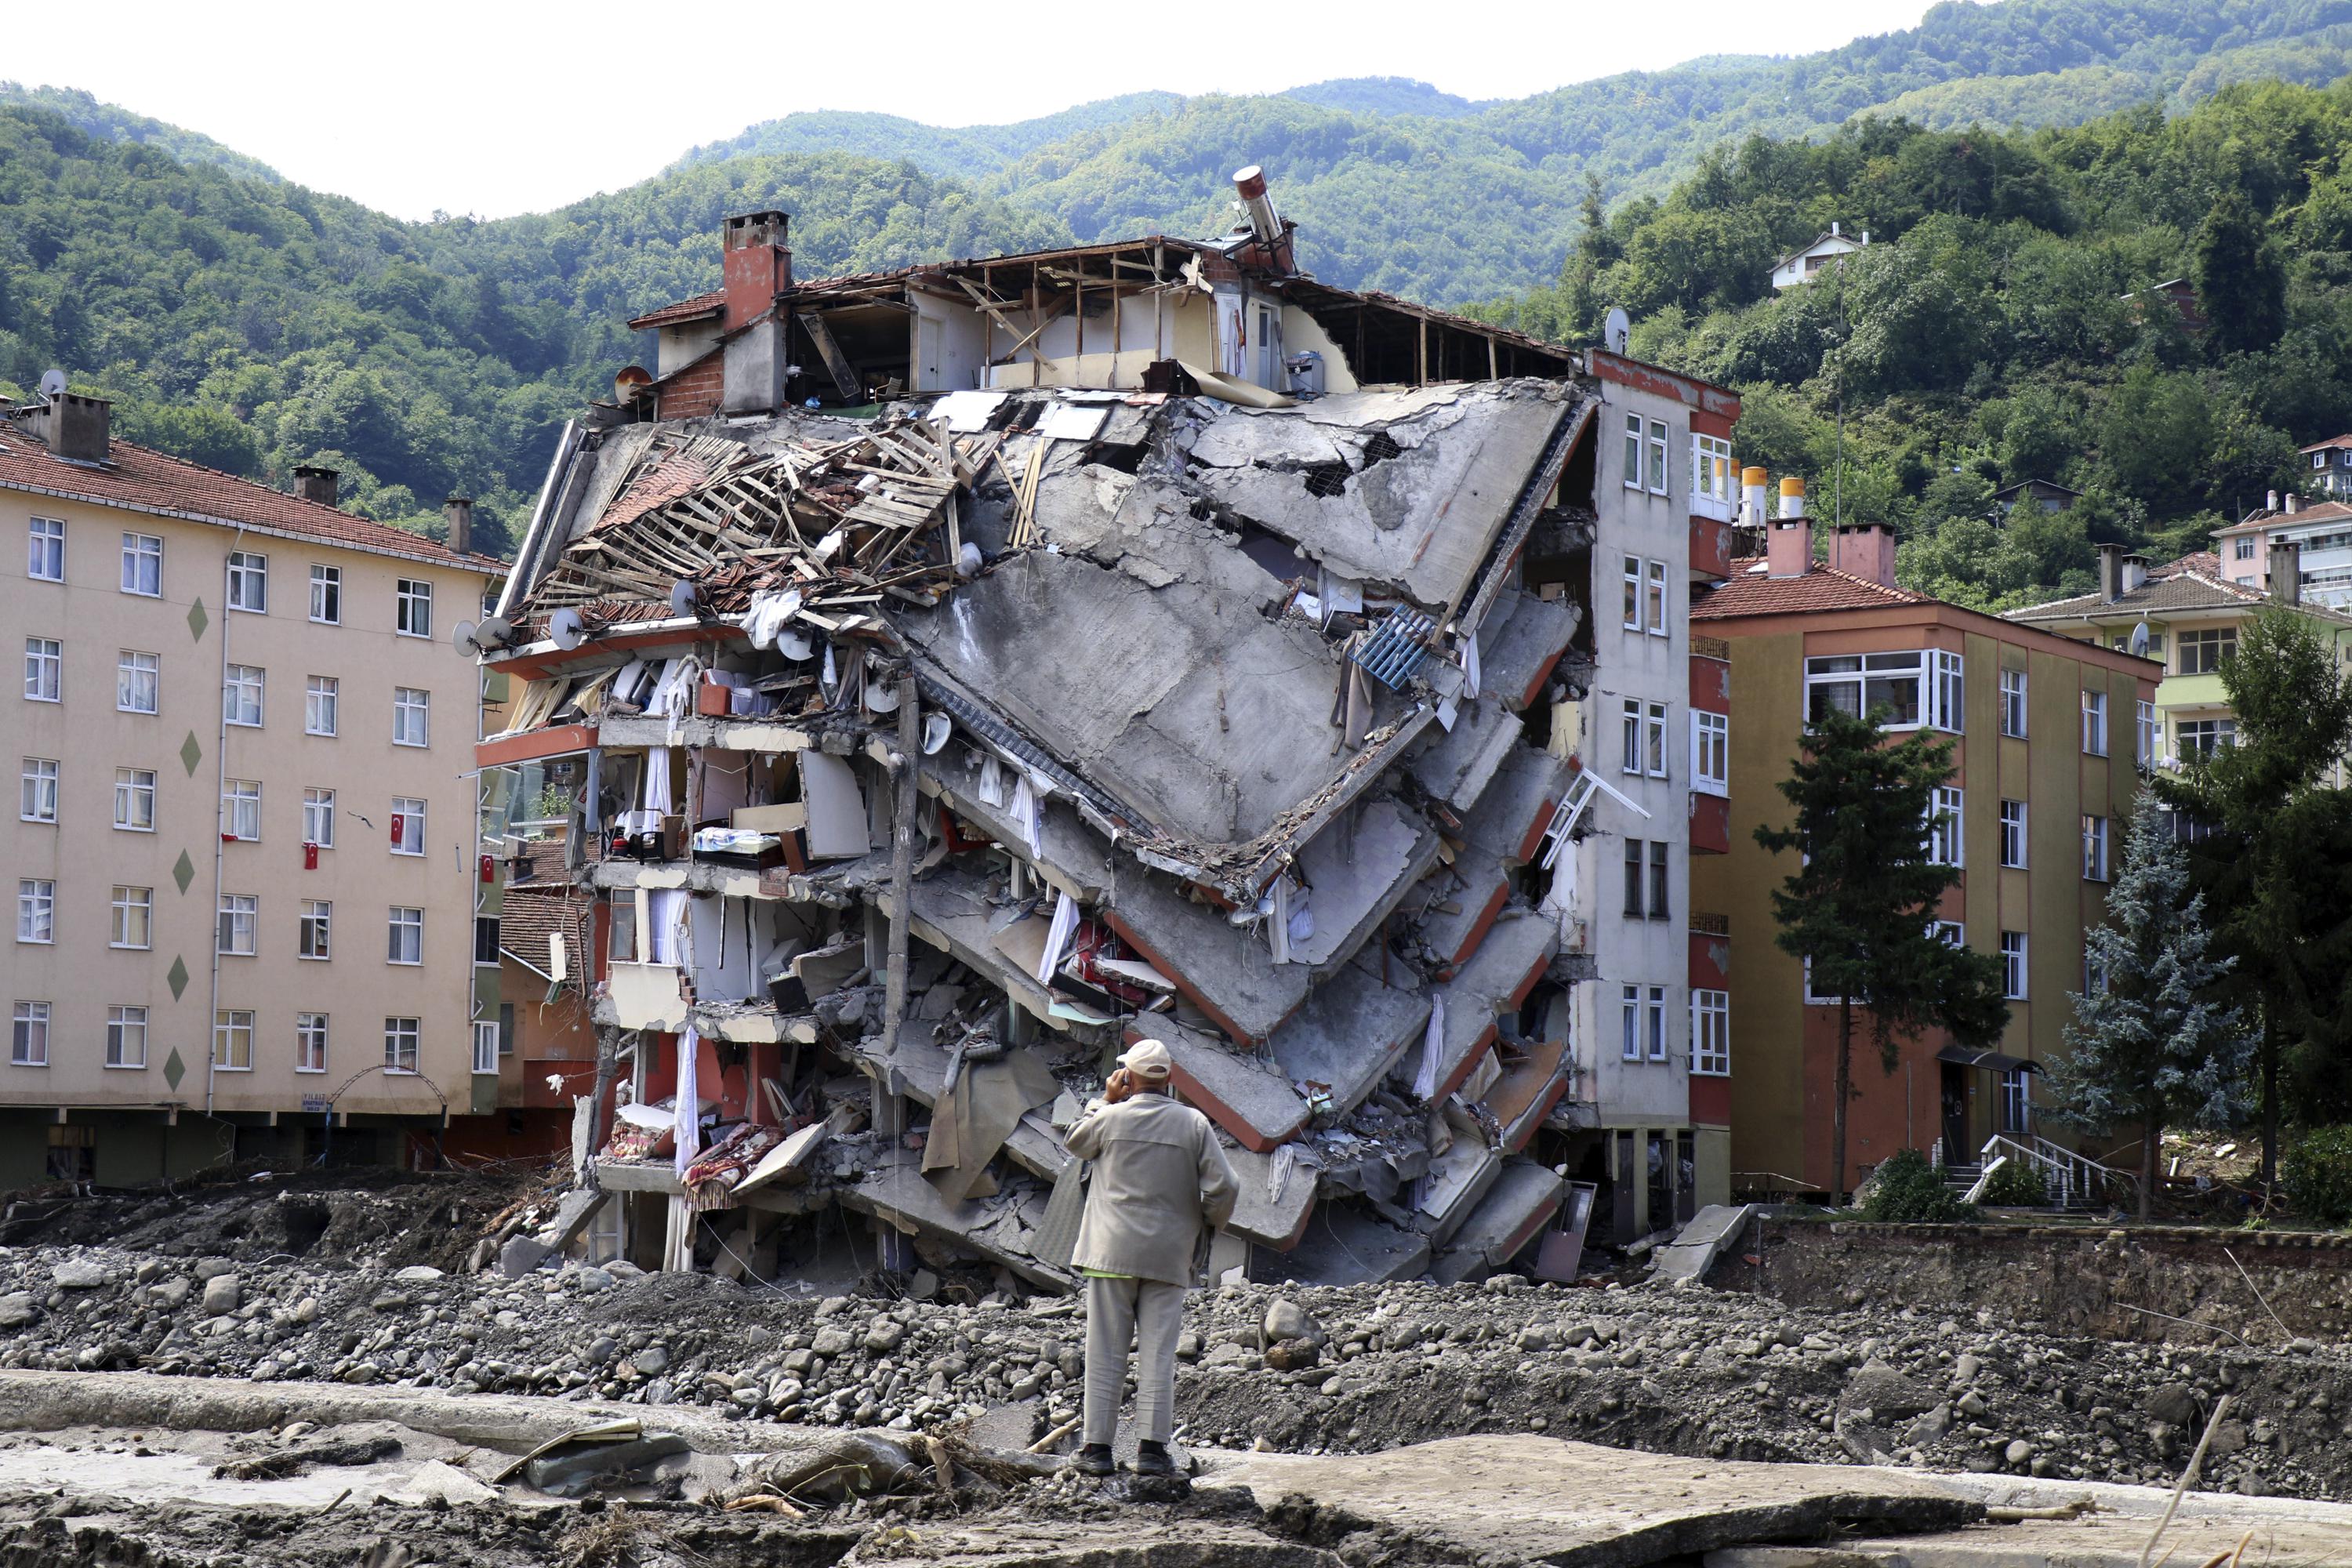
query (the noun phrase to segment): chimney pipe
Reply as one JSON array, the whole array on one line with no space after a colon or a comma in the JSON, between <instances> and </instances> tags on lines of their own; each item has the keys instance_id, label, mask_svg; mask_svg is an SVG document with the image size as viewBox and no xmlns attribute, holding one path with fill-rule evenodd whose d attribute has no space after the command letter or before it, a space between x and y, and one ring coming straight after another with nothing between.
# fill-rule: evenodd
<instances>
[{"instance_id":1,"label":"chimney pipe","mask_svg":"<svg viewBox=\"0 0 2352 1568\"><path fill-rule=\"evenodd\" d=\"M728 216L722 224L723 331L730 332L771 310L778 294L792 286L791 253L787 244L789 216L780 211L761 211Z\"/></svg>"},{"instance_id":2,"label":"chimney pipe","mask_svg":"<svg viewBox=\"0 0 2352 1568\"><path fill-rule=\"evenodd\" d=\"M1888 588L1895 585L1895 549L1893 532L1882 523L1844 525L1835 529L1831 542L1831 564L1834 569Z\"/></svg>"},{"instance_id":3,"label":"chimney pipe","mask_svg":"<svg viewBox=\"0 0 2352 1568\"><path fill-rule=\"evenodd\" d=\"M1270 247L1277 242L1281 233L1278 216L1267 195L1267 184L1261 166L1253 164L1237 171L1233 179L1253 232L1260 242Z\"/></svg>"},{"instance_id":4,"label":"chimney pipe","mask_svg":"<svg viewBox=\"0 0 2352 1568\"><path fill-rule=\"evenodd\" d=\"M60 391L51 395L40 416L40 432L53 456L72 461L96 464L110 460L110 403L105 399Z\"/></svg>"},{"instance_id":5,"label":"chimney pipe","mask_svg":"<svg viewBox=\"0 0 2352 1568\"><path fill-rule=\"evenodd\" d=\"M338 470L329 468L305 465L297 467L293 471L296 483L296 492L301 499L331 507L338 505L339 479Z\"/></svg>"},{"instance_id":6,"label":"chimney pipe","mask_svg":"<svg viewBox=\"0 0 2352 1568\"><path fill-rule=\"evenodd\" d=\"M2284 499L2284 510L2287 514L2299 513L2301 498L2298 493L2289 492Z\"/></svg>"},{"instance_id":7,"label":"chimney pipe","mask_svg":"<svg viewBox=\"0 0 2352 1568\"><path fill-rule=\"evenodd\" d=\"M2293 607L2300 604L2299 542L2273 539L2269 547L2269 595L2273 603Z\"/></svg>"},{"instance_id":8,"label":"chimney pipe","mask_svg":"<svg viewBox=\"0 0 2352 1568\"><path fill-rule=\"evenodd\" d=\"M470 497L453 495L445 499L445 514L448 531L447 544L452 551L461 554L469 552L471 519L473 502Z\"/></svg>"},{"instance_id":9,"label":"chimney pipe","mask_svg":"<svg viewBox=\"0 0 2352 1568\"><path fill-rule=\"evenodd\" d=\"M2146 584L2149 562L2144 553L2133 552L2123 556L2121 570L2121 584L2123 592L2126 594L2136 591Z\"/></svg>"},{"instance_id":10,"label":"chimney pipe","mask_svg":"<svg viewBox=\"0 0 2352 1568\"><path fill-rule=\"evenodd\" d=\"M2126 553L2125 547L2119 544L2107 543L2098 546L2099 566L2099 592L2102 602L2114 603L2123 593L2123 560Z\"/></svg>"},{"instance_id":11,"label":"chimney pipe","mask_svg":"<svg viewBox=\"0 0 2352 1568\"><path fill-rule=\"evenodd\" d=\"M1805 480L1800 476L1786 476L1780 481L1780 516L1785 520L1802 519L1806 517L1805 494Z\"/></svg>"},{"instance_id":12,"label":"chimney pipe","mask_svg":"<svg viewBox=\"0 0 2352 1568\"><path fill-rule=\"evenodd\" d=\"M2280 494L2277 489L2273 489L2266 492L2265 510L2271 512L2276 512L2280 507Z\"/></svg>"},{"instance_id":13,"label":"chimney pipe","mask_svg":"<svg viewBox=\"0 0 2352 1568\"><path fill-rule=\"evenodd\" d=\"M1742 495L1740 521L1761 529L1769 521L1766 499L1769 478L1767 470L1763 467L1750 466L1743 468L1741 476Z\"/></svg>"},{"instance_id":14,"label":"chimney pipe","mask_svg":"<svg viewBox=\"0 0 2352 1568\"><path fill-rule=\"evenodd\" d=\"M1770 524L1767 536L1767 572L1772 577L1796 577L1804 575L1811 570L1812 563L1812 540L1810 521L1801 516L1793 519L1785 518Z\"/></svg>"}]
</instances>

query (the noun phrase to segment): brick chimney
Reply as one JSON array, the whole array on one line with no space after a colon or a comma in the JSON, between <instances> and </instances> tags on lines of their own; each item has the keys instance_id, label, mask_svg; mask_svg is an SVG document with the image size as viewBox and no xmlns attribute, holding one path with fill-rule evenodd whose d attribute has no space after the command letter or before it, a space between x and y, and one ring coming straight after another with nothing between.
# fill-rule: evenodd
<instances>
[{"instance_id":1,"label":"brick chimney","mask_svg":"<svg viewBox=\"0 0 2352 1568\"><path fill-rule=\"evenodd\" d=\"M1831 565L1837 570L1890 588L1895 585L1895 544L1891 530L1880 523L1838 526L1831 540Z\"/></svg>"},{"instance_id":2,"label":"brick chimney","mask_svg":"<svg viewBox=\"0 0 2352 1568\"><path fill-rule=\"evenodd\" d=\"M2271 599L2277 604L2292 606L2300 603L2299 542L2273 539L2269 544L2268 562L2268 589Z\"/></svg>"},{"instance_id":3,"label":"brick chimney","mask_svg":"<svg viewBox=\"0 0 2352 1568\"><path fill-rule=\"evenodd\" d=\"M727 217L722 223L723 330L730 332L770 310L777 294L791 285L791 253L786 241L790 216L779 211L762 211Z\"/></svg>"},{"instance_id":4,"label":"brick chimney","mask_svg":"<svg viewBox=\"0 0 2352 1568\"><path fill-rule=\"evenodd\" d=\"M473 501L469 497L452 495L445 499L445 516L448 528L447 545L454 552L464 553L469 552L471 519Z\"/></svg>"},{"instance_id":5,"label":"brick chimney","mask_svg":"<svg viewBox=\"0 0 2352 1568\"><path fill-rule=\"evenodd\" d=\"M54 456L80 463L104 463L110 459L110 404L108 400L61 391L52 395L37 419L37 431Z\"/></svg>"},{"instance_id":6,"label":"brick chimney","mask_svg":"<svg viewBox=\"0 0 2352 1568\"><path fill-rule=\"evenodd\" d=\"M2122 544L2105 543L2098 546L2099 566L2099 595L2103 603L2113 603L2125 592L2123 562L2126 552Z\"/></svg>"},{"instance_id":7,"label":"brick chimney","mask_svg":"<svg viewBox=\"0 0 2352 1568\"><path fill-rule=\"evenodd\" d=\"M304 500L332 507L339 503L339 471L330 468L305 465L297 467L294 470L296 494Z\"/></svg>"},{"instance_id":8,"label":"brick chimney","mask_svg":"<svg viewBox=\"0 0 2352 1568\"><path fill-rule=\"evenodd\" d=\"M1812 563L1812 540L1810 520L1799 518L1776 520L1770 526L1767 537L1767 569L1769 575L1775 577L1800 577L1811 570Z\"/></svg>"}]
</instances>

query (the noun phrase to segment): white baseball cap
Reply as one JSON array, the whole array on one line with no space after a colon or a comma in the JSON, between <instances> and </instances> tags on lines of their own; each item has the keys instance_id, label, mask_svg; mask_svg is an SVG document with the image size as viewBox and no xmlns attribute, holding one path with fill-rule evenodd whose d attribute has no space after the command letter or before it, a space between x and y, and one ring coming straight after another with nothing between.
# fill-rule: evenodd
<instances>
[{"instance_id":1,"label":"white baseball cap","mask_svg":"<svg viewBox=\"0 0 2352 1568\"><path fill-rule=\"evenodd\" d=\"M1140 1078L1163 1079L1169 1078L1172 1070L1172 1058L1165 1044L1158 1040L1147 1038L1135 1043L1118 1058L1120 1065Z\"/></svg>"}]
</instances>

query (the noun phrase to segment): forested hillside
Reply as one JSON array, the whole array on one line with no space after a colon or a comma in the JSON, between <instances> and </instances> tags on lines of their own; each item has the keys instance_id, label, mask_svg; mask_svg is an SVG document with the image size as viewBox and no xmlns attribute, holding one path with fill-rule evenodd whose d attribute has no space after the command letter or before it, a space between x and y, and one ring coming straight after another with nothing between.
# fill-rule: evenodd
<instances>
[{"instance_id":1,"label":"forested hillside","mask_svg":"<svg viewBox=\"0 0 2352 1568\"><path fill-rule=\"evenodd\" d=\"M1475 311L1563 341L1589 340L1612 304L1634 316L1634 353L1741 388L1740 460L1811 477L1818 510L1895 525L1906 584L1994 609L2087 588L2097 541L2122 541L2172 555L2205 547L2208 531L2297 478L2296 446L2352 429L2352 80L2323 89L2275 83L2234 87L2175 120L2143 107L2070 129L1995 134L1866 119L1816 144L1752 138L1711 154L1663 200L1638 198L1604 216L1594 199L1560 282ZM1774 297L1769 277L1776 256L1810 242L1833 221L1873 236L1869 250L1811 284ZM1993 489L2026 479L2053 479L2085 492L2071 511L2049 517L2021 509L1996 528ZM2210 327L2197 332L2166 302L2134 291L2185 276ZM1844 463L1836 462L1842 403Z\"/></svg>"}]
</instances>

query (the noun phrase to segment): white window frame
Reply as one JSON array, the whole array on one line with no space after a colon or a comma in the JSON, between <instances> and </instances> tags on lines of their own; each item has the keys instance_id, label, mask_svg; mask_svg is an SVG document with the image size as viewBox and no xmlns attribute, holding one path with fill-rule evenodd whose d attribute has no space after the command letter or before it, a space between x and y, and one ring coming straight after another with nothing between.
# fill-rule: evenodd
<instances>
[{"instance_id":1,"label":"white window frame","mask_svg":"<svg viewBox=\"0 0 2352 1568\"><path fill-rule=\"evenodd\" d=\"M227 608L234 612L267 615L268 598L268 558L266 553L233 550L226 558L226 597Z\"/></svg>"},{"instance_id":2,"label":"white window frame","mask_svg":"<svg viewBox=\"0 0 2352 1568\"><path fill-rule=\"evenodd\" d=\"M109 1006L106 1028L104 1068L111 1070L139 1070L146 1068L150 1010L146 1005L122 1005Z\"/></svg>"},{"instance_id":3,"label":"white window frame","mask_svg":"<svg viewBox=\"0 0 2352 1568\"><path fill-rule=\"evenodd\" d=\"M1624 591L1624 602L1622 626L1626 631L1640 632L1643 626L1643 563L1642 557L1625 554L1622 558L1622 581Z\"/></svg>"},{"instance_id":4,"label":"white window frame","mask_svg":"<svg viewBox=\"0 0 2352 1568\"><path fill-rule=\"evenodd\" d=\"M340 600L342 587L341 566L314 563L309 568L310 588L309 620L315 624L341 625Z\"/></svg>"},{"instance_id":5,"label":"white window frame","mask_svg":"<svg viewBox=\"0 0 2352 1568\"><path fill-rule=\"evenodd\" d=\"M2238 642L2238 632L2235 626L2185 628L2174 636L2175 673L2185 676L2218 674L2222 660L2235 655ZM2197 668L2190 668L2192 649L2195 653Z\"/></svg>"},{"instance_id":6,"label":"white window frame","mask_svg":"<svg viewBox=\"0 0 2352 1568\"><path fill-rule=\"evenodd\" d=\"M1927 827L1927 858L1932 863L1964 869L1964 790L1958 786L1936 786L1931 793Z\"/></svg>"},{"instance_id":7,"label":"white window frame","mask_svg":"<svg viewBox=\"0 0 2352 1568\"><path fill-rule=\"evenodd\" d=\"M1653 701L1647 704L1643 723L1643 760L1648 776L1663 780L1670 776L1669 751L1667 738L1670 721L1670 711L1668 703Z\"/></svg>"},{"instance_id":8,"label":"white window frame","mask_svg":"<svg viewBox=\"0 0 2352 1568\"><path fill-rule=\"evenodd\" d=\"M499 1069L499 1026L495 1020L476 1020L473 1025L472 1073L476 1076L497 1076Z\"/></svg>"},{"instance_id":9,"label":"white window frame","mask_svg":"<svg viewBox=\"0 0 2352 1568\"><path fill-rule=\"evenodd\" d=\"M1629 413L1625 416L1624 447L1625 464L1624 488L1639 490L1643 489L1644 422L1641 415Z\"/></svg>"},{"instance_id":10,"label":"white window frame","mask_svg":"<svg viewBox=\"0 0 2352 1568\"><path fill-rule=\"evenodd\" d=\"M298 920L298 960L320 963L331 959L332 901L329 900L307 900L302 901Z\"/></svg>"},{"instance_id":11,"label":"white window frame","mask_svg":"<svg viewBox=\"0 0 2352 1568\"><path fill-rule=\"evenodd\" d=\"M1669 569L1666 561L1653 559L1646 561L1646 580L1644 589L1645 633L1653 637L1670 637Z\"/></svg>"},{"instance_id":12,"label":"white window frame","mask_svg":"<svg viewBox=\"0 0 2352 1568\"><path fill-rule=\"evenodd\" d=\"M131 951L152 951L153 893L152 889L114 884L110 892L110 948Z\"/></svg>"},{"instance_id":13,"label":"white window frame","mask_svg":"<svg viewBox=\"0 0 2352 1568\"><path fill-rule=\"evenodd\" d=\"M2000 952L2002 964L2004 998L2012 1001L2023 1001L2028 999L2030 942L2028 933L2003 930L2000 934Z\"/></svg>"},{"instance_id":14,"label":"white window frame","mask_svg":"<svg viewBox=\"0 0 2352 1568\"><path fill-rule=\"evenodd\" d=\"M17 942L25 944L53 945L55 941L56 882L53 879L20 879L17 899Z\"/></svg>"},{"instance_id":15,"label":"white window frame","mask_svg":"<svg viewBox=\"0 0 2352 1568\"><path fill-rule=\"evenodd\" d=\"M340 680L336 677L312 675L306 677L305 707L305 734L333 738L339 734Z\"/></svg>"},{"instance_id":16,"label":"white window frame","mask_svg":"<svg viewBox=\"0 0 2352 1568\"><path fill-rule=\"evenodd\" d=\"M430 639L432 635L433 585L428 580L400 578L396 580L395 606L395 635Z\"/></svg>"},{"instance_id":17,"label":"white window frame","mask_svg":"<svg viewBox=\"0 0 2352 1568\"><path fill-rule=\"evenodd\" d=\"M1694 988L1691 993L1691 1072L1694 1076L1727 1077L1730 1073L1730 1039L1728 1028L1729 994L1723 990Z\"/></svg>"},{"instance_id":18,"label":"white window frame","mask_svg":"<svg viewBox=\"0 0 2352 1568\"><path fill-rule=\"evenodd\" d=\"M1962 655L1946 650L1929 650L1930 679L1928 720L1930 727L1952 733L1964 733L1966 719L1965 696L1965 668Z\"/></svg>"},{"instance_id":19,"label":"white window frame","mask_svg":"<svg viewBox=\"0 0 2352 1568\"><path fill-rule=\"evenodd\" d=\"M2000 733L2006 737L2027 738L2030 723L2028 700L2029 676L2026 670L2004 668L2000 673Z\"/></svg>"},{"instance_id":20,"label":"white window frame","mask_svg":"<svg viewBox=\"0 0 2352 1568\"><path fill-rule=\"evenodd\" d=\"M2110 880L2110 819L2104 816L2083 814L2084 879L2103 883Z\"/></svg>"},{"instance_id":21,"label":"white window frame","mask_svg":"<svg viewBox=\"0 0 2352 1568\"><path fill-rule=\"evenodd\" d=\"M63 584L65 580L65 547L66 525L63 520L34 516L28 521L27 577L32 580Z\"/></svg>"},{"instance_id":22,"label":"white window frame","mask_svg":"<svg viewBox=\"0 0 2352 1568\"><path fill-rule=\"evenodd\" d=\"M122 648L118 655L117 711L154 716L160 710L160 654Z\"/></svg>"},{"instance_id":23,"label":"white window frame","mask_svg":"<svg viewBox=\"0 0 2352 1568\"><path fill-rule=\"evenodd\" d=\"M262 783L257 780L228 779L223 782L220 830L224 839L243 842L258 842L261 835L262 801Z\"/></svg>"},{"instance_id":24,"label":"white window frame","mask_svg":"<svg viewBox=\"0 0 2352 1568\"><path fill-rule=\"evenodd\" d=\"M25 696L26 700L55 703L62 700L62 644L60 639L28 636L25 640Z\"/></svg>"},{"instance_id":25,"label":"white window frame","mask_svg":"<svg viewBox=\"0 0 2352 1568\"><path fill-rule=\"evenodd\" d=\"M429 691L422 689L394 687L393 743L397 746L422 748L429 747Z\"/></svg>"},{"instance_id":26,"label":"white window frame","mask_svg":"<svg viewBox=\"0 0 2352 1568\"><path fill-rule=\"evenodd\" d=\"M1641 1007L1643 987L1630 984L1622 985L1621 1017L1621 1060L1636 1063L1642 1059Z\"/></svg>"},{"instance_id":27,"label":"white window frame","mask_svg":"<svg viewBox=\"0 0 2352 1568\"><path fill-rule=\"evenodd\" d=\"M424 910L417 907L391 906L387 931L387 963L400 966L415 966L423 963L422 939ZM405 952L415 956L402 956Z\"/></svg>"},{"instance_id":28,"label":"white window frame","mask_svg":"<svg viewBox=\"0 0 2352 1568\"><path fill-rule=\"evenodd\" d=\"M1644 1032L1647 1047L1647 1060L1654 1062L1666 1062L1669 1058L1670 1043L1667 1018L1669 987L1661 984L1647 986L1644 1006Z\"/></svg>"},{"instance_id":29,"label":"white window frame","mask_svg":"<svg viewBox=\"0 0 2352 1568\"><path fill-rule=\"evenodd\" d=\"M22 759L20 773L20 821L52 826L58 822L60 763L57 759L26 757Z\"/></svg>"},{"instance_id":30,"label":"white window frame","mask_svg":"<svg viewBox=\"0 0 2352 1568\"><path fill-rule=\"evenodd\" d=\"M2081 703L2082 723L2082 749L2084 755L2108 756L2107 693L2086 688L2083 689Z\"/></svg>"},{"instance_id":31,"label":"white window frame","mask_svg":"<svg viewBox=\"0 0 2352 1568\"><path fill-rule=\"evenodd\" d=\"M1654 494L1665 497L1670 491L1669 455L1671 439L1667 423L1662 419L1651 419L1649 423L1649 470L1647 489Z\"/></svg>"},{"instance_id":32,"label":"white window frame","mask_svg":"<svg viewBox=\"0 0 2352 1568\"><path fill-rule=\"evenodd\" d=\"M46 1068L49 1065L48 1040L51 1020L51 1004L41 1000L19 1000L15 1002L12 1014L11 1067Z\"/></svg>"},{"instance_id":33,"label":"white window frame","mask_svg":"<svg viewBox=\"0 0 2352 1568\"><path fill-rule=\"evenodd\" d=\"M121 574L120 593L134 596L162 597L161 572L164 543L161 537L125 531L121 535Z\"/></svg>"},{"instance_id":34,"label":"white window frame","mask_svg":"<svg viewBox=\"0 0 2352 1568\"><path fill-rule=\"evenodd\" d=\"M325 1013L298 1012L295 1020L296 1053L294 1070L298 1073L322 1074L327 1071L331 1016Z\"/></svg>"},{"instance_id":35,"label":"white window frame","mask_svg":"<svg viewBox=\"0 0 2352 1568\"><path fill-rule=\"evenodd\" d=\"M1629 697L1622 700L1622 755L1621 772L1627 774L1638 776L1643 773L1641 728L1643 705L1640 700Z\"/></svg>"},{"instance_id":36,"label":"white window frame","mask_svg":"<svg viewBox=\"0 0 2352 1568\"><path fill-rule=\"evenodd\" d=\"M250 1072L253 1068L253 1045L255 1013L250 1009L222 1008L216 1010L214 1026L212 1066L218 1071Z\"/></svg>"},{"instance_id":37,"label":"white window frame","mask_svg":"<svg viewBox=\"0 0 2352 1568\"><path fill-rule=\"evenodd\" d=\"M1717 795L1727 795L1728 716L1694 709L1691 713L1691 781L1693 789Z\"/></svg>"},{"instance_id":38,"label":"white window frame","mask_svg":"<svg viewBox=\"0 0 2352 1568\"><path fill-rule=\"evenodd\" d=\"M1732 445L1727 438L1694 432L1691 437L1692 466L1691 500L1695 509L1708 502L1727 508L1736 500L1737 477L1731 466Z\"/></svg>"},{"instance_id":39,"label":"white window frame","mask_svg":"<svg viewBox=\"0 0 2352 1568\"><path fill-rule=\"evenodd\" d=\"M383 1071L392 1076L412 1076L419 1071L420 1020L415 1017L387 1016L384 1022L384 1045Z\"/></svg>"},{"instance_id":40,"label":"white window frame","mask_svg":"<svg viewBox=\"0 0 2352 1568\"><path fill-rule=\"evenodd\" d=\"M332 849L335 826L335 792L331 789L305 787L303 805L303 842L320 849Z\"/></svg>"},{"instance_id":41,"label":"white window frame","mask_svg":"<svg viewBox=\"0 0 2352 1568\"><path fill-rule=\"evenodd\" d=\"M2027 802L2003 798L2000 803L2000 865L2005 868L2026 869L2029 865L2029 814Z\"/></svg>"},{"instance_id":42,"label":"white window frame","mask_svg":"<svg viewBox=\"0 0 2352 1568\"><path fill-rule=\"evenodd\" d=\"M215 952L222 956L256 956L257 952L258 895L225 893L220 894L216 913Z\"/></svg>"},{"instance_id":43,"label":"white window frame","mask_svg":"<svg viewBox=\"0 0 2352 1568\"><path fill-rule=\"evenodd\" d=\"M2158 748L2158 741L2159 731L2156 704L2151 700L2140 700L2136 701L2136 744L2135 760L2140 767L2153 765Z\"/></svg>"},{"instance_id":44,"label":"white window frame","mask_svg":"<svg viewBox=\"0 0 2352 1568\"><path fill-rule=\"evenodd\" d=\"M1822 994L1814 988L1812 961L1809 954L1802 961L1802 992L1804 1005L1835 1005L1844 999L1841 994Z\"/></svg>"},{"instance_id":45,"label":"white window frame","mask_svg":"<svg viewBox=\"0 0 2352 1568\"><path fill-rule=\"evenodd\" d=\"M121 766L115 770L113 828L118 831L152 833L156 831L157 773L152 770Z\"/></svg>"},{"instance_id":46,"label":"white window frame","mask_svg":"<svg viewBox=\"0 0 2352 1568\"><path fill-rule=\"evenodd\" d=\"M427 801L419 797L393 797L390 834L390 852L394 855L421 857L426 853L425 840Z\"/></svg>"},{"instance_id":47,"label":"white window frame","mask_svg":"<svg viewBox=\"0 0 2352 1568\"><path fill-rule=\"evenodd\" d=\"M1966 946L1965 927L1960 921L1935 920L1928 922L1927 934L1952 948L1958 949Z\"/></svg>"},{"instance_id":48,"label":"white window frame","mask_svg":"<svg viewBox=\"0 0 2352 1568\"><path fill-rule=\"evenodd\" d=\"M1882 650L1874 652L1807 657L1805 663L1804 719L1812 723L1816 691L1832 687L1853 687L1856 706L1852 710L1856 717L1865 717L1874 705L1872 688L1911 685L1911 718L1896 718L1881 725L1883 731L1901 731L1922 728L1926 716L1930 665L1927 650ZM1834 668L1849 663L1855 667L1851 669Z\"/></svg>"},{"instance_id":49,"label":"white window frame","mask_svg":"<svg viewBox=\"0 0 2352 1568\"><path fill-rule=\"evenodd\" d=\"M2035 1074L2022 1067L2001 1069L1997 1079L1998 1102L2001 1117L2001 1131L2014 1134L2031 1133L2032 1128L2032 1080Z\"/></svg>"},{"instance_id":50,"label":"white window frame","mask_svg":"<svg viewBox=\"0 0 2352 1568\"><path fill-rule=\"evenodd\" d=\"M262 728L266 710L266 668L232 663L226 666L223 690L223 715L225 723L238 727Z\"/></svg>"}]
</instances>

